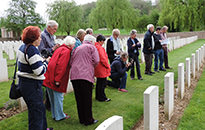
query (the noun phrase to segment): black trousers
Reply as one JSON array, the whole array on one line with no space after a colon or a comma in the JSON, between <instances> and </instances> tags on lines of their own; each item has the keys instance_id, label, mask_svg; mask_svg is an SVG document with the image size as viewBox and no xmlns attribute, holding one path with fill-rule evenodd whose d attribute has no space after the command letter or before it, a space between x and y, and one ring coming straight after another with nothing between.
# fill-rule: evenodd
<instances>
[{"instance_id":1,"label":"black trousers","mask_svg":"<svg viewBox=\"0 0 205 130\"><path fill-rule=\"evenodd\" d=\"M45 130L47 129L46 112L45 107L43 103L43 96L42 85L43 81L37 80L21 77L19 77L19 83L20 89L22 96L26 103L28 108L28 112L29 126L29 130Z\"/></svg>"},{"instance_id":2,"label":"black trousers","mask_svg":"<svg viewBox=\"0 0 205 130\"><path fill-rule=\"evenodd\" d=\"M131 56L129 59L130 63L131 61L131 57L134 61L133 64L131 66L131 70L130 77L133 78L135 77L135 71L134 66L136 62L136 64L137 76L139 80L141 77L140 66L139 59L137 55L133 55L135 56Z\"/></svg>"},{"instance_id":3,"label":"black trousers","mask_svg":"<svg viewBox=\"0 0 205 130\"><path fill-rule=\"evenodd\" d=\"M150 73L151 71L152 64L153 54L144 54L145 60L145 73Z\"/></svg>"},{"instance_id":4,"label":"black trousers","mask_svg":"<svg viewBox=\"0 0 205 130\"><path fill-rule=\"evenodd\" d=\"M165 68L168 68L169 67L168 62L168 48L163 46L164 54L164 64Z\"/></svg>"},{"instance_id":5,"label":"black trousers","mask_svg":"<svg viewBox=\"0 0 205 130\"><path fill-rule=\"evenodd\" d=\"M106 78L97 78L96 89L96 100L103 101L105 101L107 98L105 94L105 89L107 80L106 82Z\"/></svg>"},{"instance_id":6,"label":"black trousers","mask_svg":"<svg viewBox=\"0 0 205 130\"><path fill-rule=\"evenodd\" d=\"M78 116L81 124L83 124L88 125L93 123L94 119L93 120L92 109L92 95L93 83L90 82L86 80L73 80L71 81L74 89L75 98L77 103Z\"/></svg>"}]
</instances>

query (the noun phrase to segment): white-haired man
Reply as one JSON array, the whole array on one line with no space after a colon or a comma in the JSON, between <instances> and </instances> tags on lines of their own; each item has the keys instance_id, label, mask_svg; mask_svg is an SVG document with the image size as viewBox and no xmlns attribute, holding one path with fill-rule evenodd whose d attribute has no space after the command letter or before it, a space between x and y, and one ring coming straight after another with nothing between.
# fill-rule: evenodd
<instances>
[{"instance_id":1,"label":"white-haired man","mask_svg":"<svg viewBox=\"0 0 205 130\"><path fill-rule=\"evenodd\" d=\"M154 42L153 37L154 29L154 25L150 24L147 26L148 31L145 33L144 40L144 44L143 51L145 59L145 74L150 75L154 74L155 73L151 71L152 64L153 54L154 51L152 50L154 49L153 42Z\"/></svg>"},{"instance_id":2,"label":"white-haired man","mask_svg":"<svg viewBox=\"0 0 205 130\"><path fill-rule=\"evenodd\" d=\"M120 54L122 50L120 45L120 41L118 37L119 37L120 33L120 30L118 29L114 29L112 32L112 36L108 39L107 44L107 46L106 51L107 49L108 58L110 62L111 65L113 61L114 61L115 57L120 56Z\"/></svg>"},{"instance_id":3,"label":"white-haired man","mask_svg":"<svg viewBox=\"0 0 205 130\"><path fill-rule=\"evenodd\" d=\"M54 43L55 36L54 35L58 28L58 23L54 20L49 20L46 24L46 29L44 29L44 30L41 34L41 40L40 44L38 48L41 54L47 52L45 53L49 53L51 54L60 46L59 44L55 44L55 41Z\"/></svg>"}]
</instances>

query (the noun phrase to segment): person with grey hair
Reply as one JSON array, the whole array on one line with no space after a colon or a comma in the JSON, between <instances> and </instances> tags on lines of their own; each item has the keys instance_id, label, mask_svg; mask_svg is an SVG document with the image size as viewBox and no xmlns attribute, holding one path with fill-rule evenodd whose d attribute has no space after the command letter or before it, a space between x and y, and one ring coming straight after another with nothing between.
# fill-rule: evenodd
<instances>
[{"instance_id":1,"label":"person with grey hair","mask_svg":"<svg viewBox=\"0 0 205 130\"><path fill-rule=\"evenodd\" d=\"M76 40L75 47L72 49L75 50L78 46L82 45L82 43L86 34L86 31L82 29L79 29L76 34Z\"/></svg>"},{"instance_id":2,"label":"person with grey hair","mask_svg":"<svg viewBox=\"0 0 205 130\"><path fill-rule=\"evenodd\" d=\"M39 52L40 52L42 57L46 58L50 56L51 57L54 52L60 45L61 44L55 44L55 40L54 42L55 37L54 35L58 28L58 23L54 20L49 20L46 24L46 29L44 29L44 30L41 34L41 39L39 47L38 45ZM46 94L45 103L46 109L50 110L50 103L48 99L48 95L46 90Z\"/></svg>"},{"instance_id":3,"label":"person with grey hair","mask_svg":"<svg viewBox=\"0 0 205 130\"><path fill-rule=\"evenodd\" d=\"M93 34L93 29L89 28L86 29L86 34L94 35Z\"/></svg>"},{"instance_id":4,"label":"person with grey hair","mask_svg":"<svg viewBox=\"0 0 205 130\"><path fill-rule=\"evenodd\" d=\"M44 30L41 34L41 40L40 44L38 48L40 52L40 53L44 53L45 51L50 53L51 54L60 46L59 44L55 44L55 40L54 42L55 37L54 35L58 28L58 23L54 20L49 20L46 24L46 29L44 29Z\"/></svg>"},{"instance_id":5,"label":"person with grey hair","mask_svg":"<svg viewBox=\"0 0 205 130\"><path fill-rule=\"evenodd\" d=\"M154 25L150 24L147 26L148 31L145 33L144 40L144 44L143 51L145 59L145 74L150 75L154 74L155 73L151 71L152 63L153 56L154 50L153 52L154 46L153 47L154 41L153 37L154 29Z\"/></svg>"},{"instance_id":6,"label":"person with grey hair","mask_svg":"<svg viewBox=\"0 0 205 130\"><path fill-rule=\"evenodd\" d=\"M108 58L110 62L111 65L115 57L120 56L121 51L122 51L119 38L118 38L120 34L120 30L118 29L114 29L112 32L112 36L108 39L107 44L106 50L108 55Z\"/></svg>"},{"instance_id":7,"label":"person with grey hair","mask_svg":"<svg viewBox=\"0 0 205 130\"><path fill-rule=\"evenodd\" d=\"M128 92L128 90L126 90L126 87L127 75L126 71L128 71L131 65L131 63L130 62L126 63L126 62L128 58L128 54L125 52L121 52L121 55L115 58L111 65L111 72L110 79L111 77L112 81L107 81L108 86L115 87L113 88L118 88L118 91L124 92Z\"/></svg>"},{"instance_id":8,"label":"person with grey hair","mask_svg":"<svg viewBox=\"0 0 205 130\"><path fill-rule=\"evenodd\" d=\"M166 33L168 29L168 27L167 26L163 26L161 30L160 36L161 34L162 41L164 44L163 43L162 47L164 51L164 65L166 69L171 69L171 67L169 67L168 62L168 51L169 53L167 42L164 42L168 40L167 37Z\"/></svg>"},{"instance_id":9,"label":"person with grey hair","mask_svg":"<svg viewBox=\"0 0 205 130\"><path fill-rule=\"evenodd\" d=\"M75 38L71 37L72 36L67 36L64 40L62 45L54 52L52 57L48 65L48 68L45 74L46 79L43 81L43 85L45 86L48 93L48 96L51 104L51 108L52 118L57 121L70 118L70 116L69 116L63 112L63 99L64 101L63 93L66 93L69 76L70 69L69 64L69 62L71 55L72 48L75 46L75 42L76 42Z\"/></svg>"},{"instance_id":10,"label":"person with grey hair","mask_svg":"<svg viewBox=\"0 0 205 130\"><path fill-rule=\"evenodd\" d=\"M70 65L71 66L70 79L72 83L74 90L75 98L77 103L77 107L79 120L80 123L85 125L89 125L97 123L98 121L93 118L92 111L92 92L94 80L94 70L97 65L98 65L99 61L99 55L97 49L94 45L95 41L95 37L91 35L86 35L82 44L74 50L71 58Z\"/></svg>"},{"instance_id":11,"label":"person with grey hair","mask_svg":"<svg viewBox=\"0 0 205 130\"><path fill-rule=\"evenodd\" d=\"M141 44L136 37L137 32L134 28L133 31L132 29L130 33L130 37L127 41L128 51L129 56L129 60L130 62L133 61L132 65L131 66L131 71L130 76L132 81L133 80L135 76L134 63L135 62L136 64L137 76L139 80L143 80L141 74L140 69L140 65L138 55L139 57L139 51L137 51L141 48Z\"/></svg>"}]
</instances>

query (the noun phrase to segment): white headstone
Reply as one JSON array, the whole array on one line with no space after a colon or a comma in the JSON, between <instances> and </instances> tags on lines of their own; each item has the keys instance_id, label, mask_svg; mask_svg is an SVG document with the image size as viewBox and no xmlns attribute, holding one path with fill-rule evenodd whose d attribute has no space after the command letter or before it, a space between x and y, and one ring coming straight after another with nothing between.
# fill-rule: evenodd
<instances>
[{"instance_id":1,"label":"white headstone","mask_svg":"<svg viewBox=\"0 0 205 130\"><path fill-rule=\"evenodd\" d=\"M186 75L185 82L188 88L190 87L191 79L190 78L191 74L190 67L190 58L186 58Z\"/></svg>"},{"instance_id":2,"label":"white headstone","mask_svg":"<svg viewBox=\"0 0 205 130\"><path fill-rule=\"evenodd\" d=\"M201 53L201 61L203 64L204 60L204 49L205 49L202 45L201 50L202 50Z\"/></svg>"},{"instance_id":3,"label":"white headstone","mask_svg":"<svg viewBox=\"0 0 205 130\"><path fill-rule=\"evenodd\" d=\"M151 86L145 90L144 95L144 130L158 130L159 128L159 105L158 98L159 94L158 90L158 86Z\"/></svg>"},{"instance_id":4,"label":"white headstone","mask_svg":"<svg viewBox=\"0 0 205 130\"><path fill-rule=\"evenodd\" d=\"M199 50L196 50L196 56L195 54L196 60L196 70L199 71Z\"/></svg>"},{"instance_id":5,"label":"white headstone","mask_svg":"<svg viewBox=\"0 0 205 130\"><path fill-rule=\"evenodd\" d=\"M174 108L174 74L173 72L169 72L165 75L164 80L164 102L165 102L164 106L165 114L168 120L170 120L173 114Z\"/></svg>"},{"instance_id":6,"label":"white headstone","mask_svg":"<svg viewBox=\"0 0 205 130\"><path fill-rule=\"evenodd\" d=\"M21 111L27 110L27 106L23 98L22 97L18 99L19 107Z\"/></svg>"},{"instance_id":7,"label":"white headstone","mask_svg":"<svg viewBox=\"0 0 205 130\"><path fill-rule=\"evenodd\" d=\"M201 48L198 49L199 53L199 69L201 65Z\"/></svg>"},{"instance_id":8,"label":"white headstone","mask_svg":"<svg viewBox=\"0 0 205 130\"><path fill-rule=\"evenodd\" d=\"M12 47L9 47L9 60L14 60L15 59L14 55L14 51Z\"/></svg>"},{"instance_id":9,"label":"white headstone","mask_svg":"<svg viewBox=\"0 0 205 130\"><path fill-rule=\"evenodd\" d=\"M8 74L7 61L6 59L0 59L0 82L7 81L8 81Z\"/></svg>"},{"instance_id":10,"label":"white headstone","mask_svg":"<svg viewBox=\"0 0 205 130\"><path fill-rule=\"evenodd\" d=\"M3 53L2 44L0 42L0 59L3 59Z\"/></svg>"},{"instance_id":11,"label":"white headstone","mask_svg":"<svg viewBox=\"0 0 205 130\"><path fill-rule=\"evenodd\" d=\"M196 71L195 64L195 54L193 52L192 57L191 66L192 70L191 68L192 72L191 71L193 78L195 78L195 69Z\"/></svg>"},{"instance_id":12,"label":"white headstone","mask_svg":"<svg viewBox=\"0 0 205 130\"><path fill-rule=\"evenodd\" d=\"M184 96L184 63L180 63L178 66L178 95L182 100Z\"/></svg>"},{"instance_id":13,"label":"white headstone","mask_svg":"<svg viewBox=\"0 0 205 130\"><path fill-rule=\"evenodd\" d=\"M123 117L119 116L113 116L109 118L99 125L95 130L123 130Z\"/></svg>"}]
</instances>

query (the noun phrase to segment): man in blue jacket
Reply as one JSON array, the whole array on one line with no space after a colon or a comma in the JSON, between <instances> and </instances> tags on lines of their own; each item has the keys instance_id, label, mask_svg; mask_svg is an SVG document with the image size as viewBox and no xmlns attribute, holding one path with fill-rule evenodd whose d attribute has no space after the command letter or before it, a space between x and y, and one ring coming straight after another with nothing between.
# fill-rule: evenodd
<instances>
[{"instance_id":1,"label":"man in blue jacket","mask_svg":"<svg viewBox=\"0 0 205 130\"><path fill-rule=\"evenodd\" d=\"M141 80L142 80L142 78L140 70L140 65L138 55L139 57L139 48L141 48L141 44L140 43L136 37L137 32L134 28L130 33L130 37L127 41L128 51L129 56L129 60L130 62L133 61L132 65L131 66L131 71L130 76L132 81L133 80L135 76L134 63L134 62L136 63L137 75L138 79Z\"/></svg>"},{"instance_id":2,"label":"man in blue jacket","mask_svg":"<svg viewBox=\"0 0 205 130\"><path fill-rule=\"evenodd\" d=\"M150 75L154 74L155 73L151 71L152 63L153 56L154 50L153 52L154 47L153 43L154 44L153 34L154 32L154 25L150 24L147 26L148 31L145 33L144 40L144 44L143 51L145 59L145 74Z\"/></svg>"},{"instance_id":3,"label":"man in blue jacket","mask_svg":"<svg viewBox=\"0 0 205 130\"><path fill-rule=\"evenodd\" d=\"M119 91L124 92L129 92L125 89L126 87L127 75L126 71L128 71L130 66L131 66L131 63L130 62L126 64L126 62L128 58L128 54L126 52L122 52L120 56L121 57L116 57L112 63L111 66L111 73L110 77L112 80L112 82L108 82L108 85L113 87L118 88Z\"/></svg>"}]
</instances>

